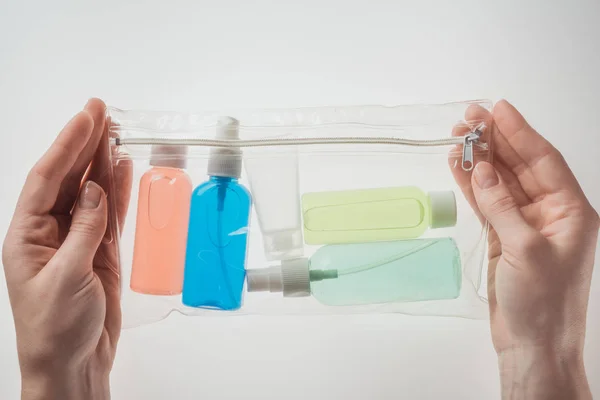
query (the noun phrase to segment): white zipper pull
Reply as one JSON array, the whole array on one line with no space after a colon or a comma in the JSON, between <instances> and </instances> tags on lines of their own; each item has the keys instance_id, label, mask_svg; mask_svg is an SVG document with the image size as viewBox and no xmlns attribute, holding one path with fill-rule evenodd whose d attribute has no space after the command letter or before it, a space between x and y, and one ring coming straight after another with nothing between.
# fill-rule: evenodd
<instances>
[{"instance_id":1,"label":"white zipper pull","mask_svg":"<svg viewBox=\"0 0 600 400\"><path fill-rule=\"evenodd\" d=\"M461 166L464 171L471 171L474 166L473 147L473 143L478 141L481 135L482 135L482 131L478 128L469 134L464 137L463 149L463 153Z\"/></svg>"}]
</instances>

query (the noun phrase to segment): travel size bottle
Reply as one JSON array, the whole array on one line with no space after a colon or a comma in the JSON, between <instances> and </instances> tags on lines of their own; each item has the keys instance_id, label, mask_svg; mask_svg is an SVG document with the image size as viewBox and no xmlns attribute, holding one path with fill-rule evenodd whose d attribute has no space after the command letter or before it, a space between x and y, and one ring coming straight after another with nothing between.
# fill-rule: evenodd
<instances>
[{"instance_id":1,"label":"travel size bottle","mask_svg":"<svg viewBox=\"0 0 600 400\"><path fill-rule=\"evenodd\" d=\"M235 310L241 306L245 274L245 266L247 250L247 234L250 216L251 200L249 191L237 181L241 174L242 156L240 148L212 148L208 166L209 180L196 188L192 195L189 223L182 300L185 306ZM217 129L217 139L235 140L239 139L239 124L237 120L227 117L220 120Z\"/></svg>"},{"instance_id":2,"label":"travel size bottle","mask_svg":"<svg viewBox=\"0 0 600 400\"><path fill-rule=\"evenodd\" d=\"M435 228L449 227L456 225L456 203L453 191L437 191L426 193L416 187L398 187L328 192L307 193L302 196L302 207L304 230L304 239L307 244L329 244L358 243L378 241L387 241L416 238L422 235L428 227Z\"/></svg>"},{"instance_id":3,"label":"travel size bottle","mask_svg":"<svg viewBox=\"0 0 600 400\"><path fill-rule=\"evenodd\" d=\"M297 152L288 150L280 152L274 152L265 157L255 157L246 159L244 163L251 189L259 227L262 235L265 257L269 261L297 258L303 256L304 246L302 235L299 188L298 157Z\"/></svg>"},{"instance_id":4,"label":"travel size bottle","mask_svg":"<svg viewBox=\"0 0 600 400\"><path fill-rule=\"evenodd\" d=\"M453 238L421 239L387 242L322 246L310 259L302 258L284 261L278 266L247 271L248 292L260 291L283 292L284 297L299 297L311 295L324 305L340 306L450 299L458 297L461 289L461 268L460 255Z\"/></svg>"},{"instance_id":5,"label":"travel size bottle","mask_svg":"<svg viewBox=\"0 0 600 400\"><path fill-rule=\"evenodd\" d=\"M181 293L185 258L185 248L192 187L191 180L185 172L186 162L186 146L153 146L150 164L152 168L143 175L140 181L137 214L133 261L130 286L133 291L145 294L160 295L173 295Z\"/></svg>"}]
</instances>

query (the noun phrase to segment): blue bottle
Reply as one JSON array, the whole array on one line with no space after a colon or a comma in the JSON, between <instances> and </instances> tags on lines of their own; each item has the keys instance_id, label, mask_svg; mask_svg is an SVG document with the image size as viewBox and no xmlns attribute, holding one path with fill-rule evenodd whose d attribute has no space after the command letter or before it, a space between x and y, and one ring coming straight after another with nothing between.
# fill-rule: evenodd
<instances>
[{"instance_id":1,"label":"blue bottle","mask_svg":"<svg viewBox=\"0 0 600 400\"><path fill-rule=\"evenodd\" d=\"M185 306L232 310L240 308L246 271L245 266L247 250L247 235L251 205L251 197L249 191L237 181L241 173L242 156L239 148L216 148L211 151L208 167L209 180L196 188L192 195L186 254L182 301ZM239 122L232 118L224 118L219 121L217 132L217 139L239 140Z\"/></svg>"}]
</instances>

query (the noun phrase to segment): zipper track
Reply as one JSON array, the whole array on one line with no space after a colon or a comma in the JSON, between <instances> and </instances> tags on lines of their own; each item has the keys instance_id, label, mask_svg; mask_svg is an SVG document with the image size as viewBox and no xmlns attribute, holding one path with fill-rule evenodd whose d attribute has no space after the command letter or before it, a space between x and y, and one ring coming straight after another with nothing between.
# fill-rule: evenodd
<instances>
[{"instance_id":1,"label":"zipper track","mask_svg":"<svg viewBox=\"0 0 600 400\"><path fill-rule=\"evenodd\" d=\"M473 132L467 135L441 139L424 140L380 137L334 137L312 138L272 139L234 140L205 139L165 138L114 138L114 144L118 146L123 145L174 145L237 148L262 147L285 146L312 145L355 144L390 145L399 145L421 147L431 147L464 144L466 140L477 143L478 135L475 139Z\"/></svg>"},{"instance_id":2,"label":"zipper track","mask_svg":"<svg viewBox=\"0 0 600 400\"><path fill-rule=\"evenodd\" d=\"M487 150L487 144L478 142L483 131L477 128L465 135L441 139L424 140L378 137L339 137L276 139L232 140L209 139L161 138L117 138L111 139L115 145L174 145L231 148L267 147L280 146L309 145L352 144L379 145L397 145L421 147L431 147L463 144L463 149L461 166L464 171L471 171L474 166L474 145Z\"/></svg>"}]
</instances>

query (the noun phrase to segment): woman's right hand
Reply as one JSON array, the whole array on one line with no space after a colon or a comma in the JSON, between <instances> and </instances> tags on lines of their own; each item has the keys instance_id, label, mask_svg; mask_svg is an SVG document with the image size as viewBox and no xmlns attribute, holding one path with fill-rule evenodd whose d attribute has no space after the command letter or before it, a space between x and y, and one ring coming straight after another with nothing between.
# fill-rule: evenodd
<instances>
[{"instance_id":1,"label":"woman's right hand","mask_svg":"<svg viewBox=\"0 0 600 400\"><path fill-rule=\"evenodd\" d=\"M83 110L66 125L53 144L31 170L25 183L3 246L2 258L14 317L22 382L22 399L92 399L109 398L109 373L112 367L121 330L120 273L116 235L125 219L131 187L131 163L127 161L111 166L108 143L110 134L105 113L106 107L101 100L91 99Z\"/></svg>"},{"instance_id":2,"label":"woman's right hand","mask_svg":"<svg viewBox=\"0 0 600 400\"><path fill-rule=\"evenodd\" d=\"M583 352L586 324L586 315L599 226L599 218L559 151L533 129L512 105L503 100L496 104L491 114L477 105L468 109L465 120L482 120L489 130L494 163L478 162L471 176L454 167L455 176L467 198L481 217L490 222L489 243L488 291L492 339L499 358L503 398L520 399L560 399L591 398L583 364Z\"/></svg>"}]
</instances>

